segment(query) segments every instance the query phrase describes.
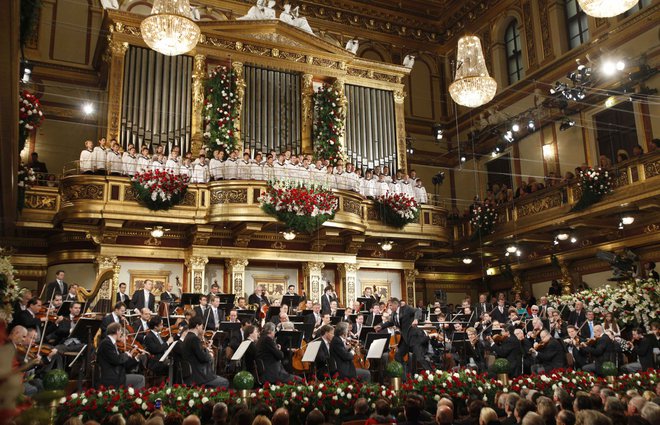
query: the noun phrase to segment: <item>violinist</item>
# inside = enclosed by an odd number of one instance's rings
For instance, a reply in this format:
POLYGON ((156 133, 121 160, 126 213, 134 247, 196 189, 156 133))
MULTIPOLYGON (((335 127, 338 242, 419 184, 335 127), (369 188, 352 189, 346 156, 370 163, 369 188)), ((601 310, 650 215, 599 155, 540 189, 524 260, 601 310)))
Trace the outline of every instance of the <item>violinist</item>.
POLYGON ((330 346, 330 356, 335 362, 338 375, 340 379, 357 379, 362 382, 369 382, 371 377, 369 370, 363 369, 355 368, 353 361, 355 353, 351 346, 348 343, 348 324, 344 322, 339 322, 335 328, 334 337, 331 341, 330 346))
POLYGON ((567 337, 563 341, 565 345, 567 353, 569 354, 569 363, 572 357, 573 365, 573 369, 577 370, 582 368, 583 366, 587 364, 587 359, 585 354, 580 351, 580 347, 584 339, 580 337, 578 330, 575 326, 569 325, 567 328, 567 337))
POLYGON ((326 375, 331 377, 334 373, 336 368, 334 363, 330 357, 330 351, 331 343, 335 336, 335 328, 329 325, 325 325, 320 328, 319 332, 322 343, 318 351, 315 363, 318 379, 324 379, 326 375))
POLYGON ((256 365, 257 346, 256 346, 259 336, 259 329, 252 325, 245 325, 243 329, 241 330, 241 334, 245 335, 245 340, 249 340, 251 341, 243 357, 245 362, 245 369, 249 372, 253 374, 253 376, 257 376, 256 365))
POLYGON ((594 344, 584 343, 581 344, 581 351, 591 356, 592 360, 592 363, 586 365, 581 369, 587 372, 598 373, 600 375, 603 363, 610 361, 611 362, 616 362, 616 344, 604 331, 602 325, 594 325, 594 333, 595 339, 591 340, 594 344))
POLYGON ((161 335, 161 331, 163 330, 163 323, 162 318, 158 316, 153 316, 149 322, 149 330, 144 339, 144 347, 150 354, 147 365, 148 369, 152 371, 156 375, 166 375, 168 371, 168 365, 159 361, 162 356, 174 341, 173 337, 170 335, 165 341, 161 335))
POLYGON ((469 343, 471 348, 468 352, 469 357, 468 364, 475 368, 480 373, 486 371, 485 352, 485 347, 484 343, 480 340, 478 335, 476 329, 470 327, 466 330, 469 343))
POLYGON ((353 310, 351 307, 347 307, 344 311, 344 315, 341 320, 342 321, 353 324, 353 321, 350 315, 353 315, 353 310))
POLYGON ((110 323, 106 330, 106 336, 99 345, 97 353, 97 362, 100 373, 99 386, 119 388, 121 386, 131 386, 138 389, 144 387, 145 383, 145 379, 143 375, 125 373, 129 370, 137 366, 138 362, 136 359, 137 353, 134 349, 128 352, 120 352, 118 346, 118 342, 125 342, 125 336, 123 336, 121 325, 118 323, 110 323))
POLYGON ((320 334, 320 332, 319 334, 320 328, 324 325, 331 325, 331 320, 330 315, 326 313, 327 314, 322 314, 322 318, 320 323, 316 326, 315 327, 313 331, 313 339, 319 338, 320 334))
POLYGON ((85 346, 78 338, 69 338, 74 328, 80 317, 81 309, 81 303, 75 302, 71 305, 68 317, 64 317, 64 319, 60 324, 56 333, 60 338, 58 341, 60 345, 53 344, 59 352, 78 352, 85 346))
POLYGON ((62 344, 69 336, 73 328, 79 317, 81 309, 81 304, 78 302, 70 304, 69 313, 66 317, 58 316, 59 321, 52 332, 45 337, 48 343, 52 345, 62 344))
POLYGON ((659 346, 656 334, 660 324, 655 322, 650 325, 651 331, 646 336, 641 328, 635 328, 632 332, 632 341, 628 343, 632 350, 632 355, 638 359, 623 366, 624 372, 629 373, 634 373, 653 368, 655 363, 654 358, 654 352, 659 346))
POLYGON ((77 301, 78 299, 78 286, 77 284, 74 284, 70 285, 69 290, 65 298, 64 297, 64 301, 77 301))
POLYGON ((211 304, 207 314, 205 326, 205 330, 219 330, 220 324, 224 319, 225 315, 223 309, 219 308, 220 302, 220 296, 212 296, 210 304, 211 304))
POLYGON ((378 303, 374 303, 372 306, 370 314, 365 317, 365 325, 368 326, 375 326, 382 322, 382 318, 381 313, 380 306, 378 303))
POLYGON ((190 368, 190 375, 185 383, 189 385, 198 385, 208 387, 221 387, 228 388, 229 384, 228 380, 215 374, 214 369, 215 363, 213 353, 210 347, 202 343, 202 339, 204 335, 204 324, 201 317, 195 316, 190 321, 190 328, 183 341, 181 352, 181 358, 189 364, 190 368))
POLYGON ((314 325, 314 329, 316 329, 320 327, 322 318, 321 313, 321 305, 318 303, 313 303, 311 310, 313 311, 313 313, 305 316, 305 323, 312 324, 314 325))
POLYGON ((151 312, 147 307, 140 309, 140 316, 133 322, 133 328, 137 334, 130 336, 135 338, 139 342, 144 345, 144 340, 146 335, 150 328, 149 326, 149 322, 151 319, 151 312))
POLYGON ((237 309, 241 310, 245 310, 248 308, 245 297, 238 297, 237 302, 237 306, 236 304, 237 309))
MULTIPOLYGON (((287 322, 288 320, 288 309, 289 309, 288 305, 285 304, 280 306, 280 313, 276 316, 273 315, 270 319, 270 321, 276 325, 280 323, 282 316, 282 312, 287 318, 287 322)), ((269 310, 269 314, 270 312, 272 310, 269 310)))
POLYGON ((172 284, 169 282, 165 282, 164 286, 164 290, 165 291, 161 292, 160 299, 161 302, 165 302, 171 304, 177 302, 179 298, 175 293, 171 292, 172 290, 172 284))
POLYGON ((327 285, 324 289, 324 293, 321 298, 321 312, 325 314, 331 312, 331 301, 337 301, 337 296, 332 285, 327 285))
POLYGON ((496 307, 492 311, 491 315, 493 319, 499 321, 500 323, 504 323, 507 321, 508 313, 507 309, 505 305, 506 301, 503 297, 498 299, 498 303, 496 307))
MULTIPOLYGON (((28 332, 26 328, 20 325, 18 325, 13 328, 8 337, 8 341, 13 344, 15 351, 15 360, 17 364, 21 365, 27 362, 26 351, 28 345, 26 341, 28 332)), ((29 396, 33 395, 44 389, 40 379, 36 378, 31 379, 26 379, 23 383, 23 394, 29 396)), ((33 370, 26 372, 28 376, 33 375, 33 370)))
POLYGON ((482 337, 492 335, 492 327, 493 323, 491 318, 488 313, 484 313, 481 317, 481 321, 476 323, 476 331, 480 333, 482 337))
POLYGON ((19 293, 19 298, 14 302, 13 309, 12 323, 16 323, 18 315, 23 311, 27 310, 27 304, 32 297, 32 291, 26 288, 22 288, 19 293))
POLYGON ((102 319, 100 328, 104 336, 107 329, 110 324, 115 323, 122 325, 126 324, 126 320, 124 316, 126 311, 126 307, 122 302, 117 302, 114 306, 113 311, 102 319))
POLYGON ((262 362, 264 369, 262 377, 263 381, 273 383, 280 382, 284 383, 301 380, 301 378, 288 373, 284 368, 282 361, 285 356, 280 345, 275 342, 275 325, 267 321, 264 325, 259 338, 256 344, 256 359, 262 362))
POLYGON ((285 330, 285 325, 290 324, 289 320, 288 315, 285 311, 280 311, 279 315, 278 322, 276 325, 276 331, 280 331, 285 330))
POLYGON ((359 339, 362 329, 364 326, 364 316, 360 314, 358 314, 355 319, 355 323, 352 324, 351 329, 352 327, 351 332, 354 339, 359 339))
POLYGON ((337 301, 332 301, 330 304, 330 315, 331 317, 335 317, 337 314, 338 305, 337 301))
POLYGON ((549 331, 544 329, 540 333, 541 342, 535 343, 531 351, 531 355, 536 358, 537 364, 532 365, 531 369, 532 373, 538 373, 549 372, 554 369, 563 368, 565 365, 565 356, 563 348, 560 342, 554 338, 552 336, 549 331))
MULTIPOLYGON (((37 330, 37 332, 40 336, 41 328, 41 320, 38 316, 42 309, 42 303, 39 298, 33 297, 27 302, 27 306, 25 310, 19 312, 13 326, 17 326, 20 325, 27 329, 32 329, 37 330)), ((42 320, 46 320, 45 316, 42 320)))
POLYGON ((501 335, 502 341, 496 345, 492 338, 488 336, 488 341, 490 342, 492 351, 494 352, 497 358, 506 358, 509 362, 510 367, 509 374, 510 376, 515 377, 522 374, 522 362, 523 352, 520 340, 514 335, 515 327, 510 325, 503 329, 501 335))
POLYGON ((511 307, 508 312, 509 318, 507 322, 506 323, 511 326, 518 327, 522 322, 515 308, 511 307))
POLYGON ((248 304, 257 304, 260 309, 262 305, 270 305, 270 303, 266 295, 265 296, 265 291, 262 285, 257 285, 253 294, 248 297, 248 304))
POLYGON ((210 299, 215 296, 222 294, 222 292, 220 289, 220 287, 216 279, 211 286, 210 291, 210 292, 208 295, 209 299, 210 299))
POLYGON ((558 311, 553 311, 550 320, 550 331, 553 338, 562 339, 566 338, 568 336, 566 323, 562 319, 558 311))
POLYGON ((540 342, 540 335, 543 328, 543 323, 540 318, 536 318, 531 320, 528 327, 529 331, 527 333, 527 338, 531 340, 532 343, 540 342))

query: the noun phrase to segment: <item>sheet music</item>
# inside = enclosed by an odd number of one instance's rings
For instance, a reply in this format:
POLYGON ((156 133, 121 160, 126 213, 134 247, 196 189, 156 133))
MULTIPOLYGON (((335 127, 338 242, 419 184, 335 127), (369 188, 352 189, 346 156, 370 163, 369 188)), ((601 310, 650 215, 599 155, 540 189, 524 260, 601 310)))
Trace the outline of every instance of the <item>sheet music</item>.
POLYGON ((247 349, 252 341, 250 340, 244 340, 239 346, 236 351, 233 355, 231 359, 231 361, 240 361, 244 355, 247 350, 247 349))
POLYGON ((323 341, 318 339, 317 341, 313 341, 308 344, 305 352, 302 359, 302 362, 311 362, 309 363, 315 362, 318 352, 323 341))
POLYGON ((177 344, 180 341, 178 340, 173 342, 159 360, 161 362, 165 362, 172 350, 177 344))
POLYGON ((372 341, 369 350, 367 354, 367 359, 379 359, 382 357, 385 347, 385 346, 390 340, 383 338, 372 341))

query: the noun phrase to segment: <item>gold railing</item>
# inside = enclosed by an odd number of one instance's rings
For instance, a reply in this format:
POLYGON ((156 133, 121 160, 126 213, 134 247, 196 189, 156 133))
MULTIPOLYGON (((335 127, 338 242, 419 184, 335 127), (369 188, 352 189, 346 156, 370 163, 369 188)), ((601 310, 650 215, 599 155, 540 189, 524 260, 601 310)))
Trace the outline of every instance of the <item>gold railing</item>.
MULTIPOLYGON (((135 192, 128 177, 87 175, 68 175, 61 178, 59 192, 57 188, 35 187, 27 190, 26 207, 23 214, 32 227, 39 223, 41 227, 64 224, 84 224, 103 219, 112 220, 141 221, 147 223, 194 225, 234 222, 273 222, 277 220, 261 210, 258 199, 267 186, 265 181, 218 181, 205 184, 191 184, 182 203, 167 211, 151 211, 137 201, 135 192)), ((418 222, 409 224, 403 229, 397 229, 383 225, 380 219, 380 213, 374 202, 363 198, 358 193, 342 190, 333 190, 339 199, 339 209, 334 219, 326 223, 325 227, 355 232, 374 237, 386 236, 404 239, 418 239, 423 235, 425 239, 448 243, 450 239, 450 230, 447 224, 447 211, 439 206, 422 205, 418 222)))
MULTIPOLYGON (((613 192, 603 197, 601 201, 583 211, 570 213, 571 208, 580 200, 582 193, 582 187, 578 184, 578 180, 541 190, 497 207, 498 215, 498 222, 495 226, 495 238, 499 232, 510 232, 515 222, 517 231, 524 231, 526 227, 536 226, 543 222, 549 223, 560 219, 564 221, 574 216, 589 214, 608 210, 610 208, 619 208, 622 202, 634 202, 646 198, 658 196, 660 191, 660 153, 645 155, 625 162, 610 170, 612 174, 613 192)), ((473 233, 473 229, 467 217, 452 221, 453 227, 453 237, 456 241, 471 237, 473 233)))

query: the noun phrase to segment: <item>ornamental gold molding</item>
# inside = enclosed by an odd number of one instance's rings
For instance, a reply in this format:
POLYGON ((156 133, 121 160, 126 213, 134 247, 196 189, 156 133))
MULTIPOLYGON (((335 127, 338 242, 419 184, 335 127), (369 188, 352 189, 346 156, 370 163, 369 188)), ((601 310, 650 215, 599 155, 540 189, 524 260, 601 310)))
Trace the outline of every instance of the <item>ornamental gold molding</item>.
POLYGON ((108 127, 107 136, 108 140, 114 138, 118 138, 121 116, 121 108, 123 92, 123 81, 125 54, 129 47, 129 43, 116 40, 109 34, 108 53, 108 108, 107 123, 108 127))
POLYGON ((206 56, 201 54, 194 55, 194 61, 192 78, 192 152, 196 154, 201 148, 203 144, 203 139, 204 113, 203 109, 204 95, 204 83, 207 76, 207 71, 206 56))
POLYGON ((75 184, 69 185, 63 184, 62 189, 62 198, 64 202, 67 202, 79 200, 104 200, 104 190, 105 186, 100 184, 75 184))
POLYGON ((236 80, 236 105, 238 112, 237 118, 234 121, 234 125, 235 137, 238 142, 239 151, 242 151, 241 124, 242 120, 242 106, 244 101, 246 84, 244 76, 244 66, 242 62, 234 61, 231 64, 236 80))
POLYGON ((24 204, 24 208, 28 209, 32 209, 52 211, 57 211, 58 199, 57 195, 47 195, 30 193, 26 193, 24 204))
POLYGON ((302 110, 302 151, 307 154, 313 154, 313 148, 312 134, 313 130, 313 97, 314 93, 313 84, 313 75, 307 73, 302 75, 302 94, 301 92, 302 100, 301 104, 302 110))

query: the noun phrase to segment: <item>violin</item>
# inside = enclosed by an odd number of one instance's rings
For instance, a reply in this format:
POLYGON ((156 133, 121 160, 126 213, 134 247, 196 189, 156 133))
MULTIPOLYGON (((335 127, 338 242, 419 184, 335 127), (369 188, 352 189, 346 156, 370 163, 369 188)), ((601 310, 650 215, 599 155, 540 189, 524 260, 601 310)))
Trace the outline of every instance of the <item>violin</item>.
POLYGON ((121 352, 125 352, 130 353, 134 351, 136 351, 142 354, 148 354, 147 352, 142 345, 142 344, 137 341, 133 341, 132 345, 120 340, 121 341, 117 341, 117 349, 121 352))
POLYGON ((497 334, 493 336, 492 335, 492 340, 497 344, 501 344, 506 338, 501 334, 497 334))
POLYGON ((29 358, 34 359, 38 356, 44 357, 48 357, 53 351, 54 347, 46 344, 42 344, 42 346, 34 345, 29 346, 19 345, 16 350, 21 354, 26 356, 29 358))
POLYGON ((370 363, 366 356, 366 352, 362 348, 359 340, 348 340, 354 348, 355 352, 353 360, 353 363, 356 368, 369 369, 370 367, 370 363))

